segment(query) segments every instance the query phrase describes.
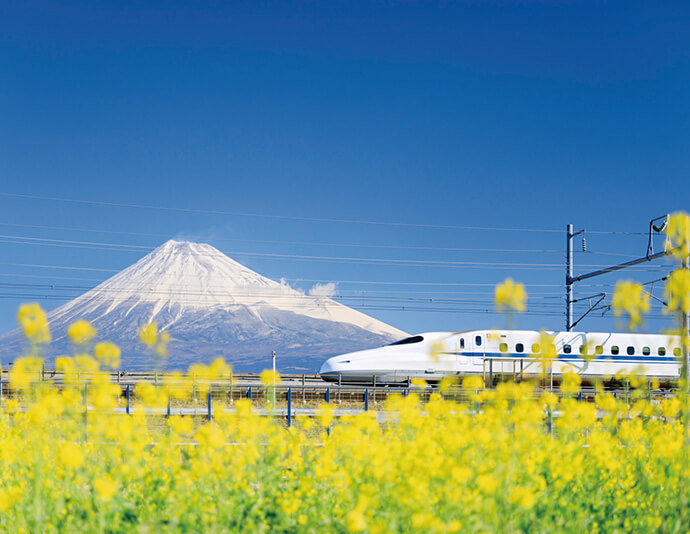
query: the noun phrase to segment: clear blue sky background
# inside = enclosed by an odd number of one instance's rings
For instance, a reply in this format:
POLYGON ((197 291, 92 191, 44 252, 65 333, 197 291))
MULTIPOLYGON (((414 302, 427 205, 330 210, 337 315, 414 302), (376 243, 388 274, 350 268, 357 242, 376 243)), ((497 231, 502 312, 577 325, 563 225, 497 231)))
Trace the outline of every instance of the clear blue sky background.
MULTIPOLYGON (((25 237, 153 247, 174 236, 210 242, 258 272, 306 290, 317 280, 338 282, 337 295, 361 298, 345 301, 407 331, 501 326, 505 319, 491 314, 491 285, 511 275, 529 284, 531 314, 519 319, 521 328, 563 327, 564 227, 569 222, 587 230, 645 232, 649 218, 688 207, 690 5, 686 2, 401 2, 397 3, 309 2, 6 2, 0 4, 0 192, 260 214, 465 226, 546 229, 556 232, 489 231, 317 222, 98 206, 0 196, 0 283, 0 332, 12 328, 17 305, 31 296, 75 295, 62 286, 89 287, 110 274, 103 271, 46 268, 52 266, 118 270, 137 260, 144 252, 26 244, 25 237), (483 263, 446 266, 371 265, 251 256, 242 253, 483 263), (431 248, 435 250, 297 245, 292 242, 431 248), (401 282, 406 285, 365 284, 361 282, 401 282), (378 301, 380 297, 428 300, 378 301), (446 247, 496 250, 436 250, 446 247)), ((611 264, 645 253, 646 235, 588 234, 588 254, 577 253, 576 266, 611 264)), ((621 274, 643 282, 663 275, 668 263, 621 274)), ((586 329, 613 329, 617 322, 609 315, 582 323, 586 329)), ((596 280, 605 287, 578 287, 579 296, 610 289, 615 276, 596 280)), ((647 329, 658 330, 664 321, 653 319, 647 329)), ((62 301, 45 299, 44 305, 52 309, 62 301)))

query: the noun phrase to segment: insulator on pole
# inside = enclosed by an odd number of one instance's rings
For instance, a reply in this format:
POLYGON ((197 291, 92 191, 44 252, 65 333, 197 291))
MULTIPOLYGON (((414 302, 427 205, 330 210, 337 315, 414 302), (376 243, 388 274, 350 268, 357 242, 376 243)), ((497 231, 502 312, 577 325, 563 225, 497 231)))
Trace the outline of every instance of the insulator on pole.
POLYGON ((582 240, 582 251, 585 252, 587 251, 587 243, 586 238, 583 237, 582 240))

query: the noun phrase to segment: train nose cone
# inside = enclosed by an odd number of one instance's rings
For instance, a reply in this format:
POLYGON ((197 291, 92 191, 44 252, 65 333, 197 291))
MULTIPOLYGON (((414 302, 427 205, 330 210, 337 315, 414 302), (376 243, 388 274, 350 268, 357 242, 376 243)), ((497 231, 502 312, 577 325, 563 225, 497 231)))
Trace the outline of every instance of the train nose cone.
POLYGON ((338 373, 335 365, 334 358, 330 358, 323 363, 319 372, 320 377, 325 380, 336 380, 338 373))

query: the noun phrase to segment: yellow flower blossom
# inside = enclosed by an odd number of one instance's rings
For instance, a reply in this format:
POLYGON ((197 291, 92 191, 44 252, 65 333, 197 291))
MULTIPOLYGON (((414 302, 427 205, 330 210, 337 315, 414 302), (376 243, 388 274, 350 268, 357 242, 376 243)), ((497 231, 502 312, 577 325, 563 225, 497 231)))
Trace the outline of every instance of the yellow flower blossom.
POLYGON ((428 387, 428 383, 423 379, 418 378, 414 378, 410 380, 410 385, 414 388, 421 389, 425 389, 428 387))
POLYGON ((19 501, 22 493, 19 487, 14 486, 14 487, 0 489, 0 512, 5 513, 16 503, 19 501))
POLYGON ((367 529, 367 522, 365 514, 368 502, 367 497, 360 496, 354 509, 347 514, 346 519, 348 531, 353 532, 361 532, 367 529))
POLYGON ((110 475, 107 474, 94 480, 94 488, 98 496, 101 500, 106 502, 111 501, 117 492, 119 485, 110 475))
POLYGON ((88 321, 82 320, 78 320, 70 325, 67 330, 68 338, 76 345, 82 345, 88 342, 96 336, 97 332, 95 328, 88 321))
POLYGON ((577 374, 572 366, 569 366, 562 375, 561 390, 564 394, 571 395, 577 394, 580 389, 581 379, 579 374, 577 374))
POLYGON ((51 337, 46 314, 39 304, 35 303, 21 305, 18 312, 17 318, 26 338, 33 343, 50 343, 51 337))
POLYGON ((64 443, 58 446, 58 456, 62 464, 73 470, 81 467, 84 462, 84 453, 79 445, 72 443, 64 443))
POLYGON ((668 305, 664 310, 665 313, 675 312, 690 313, 690 269, 676 269, 670 273, 666 282, 664 295, 668 305))
POLYGON ((542 376, 545 376, 551 369, 553 361, 558 358, 558 356, 554 341, 554 336, 543 330, 540 333, 537 343, 533 343, 532 350, 532 356, 539 364, 542 376))
POLYGON ((504 309, 513 310, 522 313, 526 310, 527 293, 522 283, 516 282, 511 278, 506 278, 504 282, 496 286, 494 302, 497 311, 501 313, 504 309))
POLYGON ((226 440, 222 430, 215 423, 208 423, 199 428, 195 436, 195 440, 202 445, 204 445, 213 448, 218 448, 224 446, 226 442, 226 440))
POLYGON ((276 371, 269 369, 265 369, 267 370, 262 371, 260 375, 260 379, 262 384, 266 387, 271 387, 280 384, 280 374, 276 371))
POLYGON ((464 377, 462 383, 462 387, 467 390, 478 390, 483 389, 484 386, 482 377, 478 375, 469 375, 464 377))
POLYGON ((690 215, 683 212, 677 212, 669 215, 665 231, 667 240, 666 245, 667 250, 672 250, 672 254, 677 258, 683 262, 690 256, 690 215))
POLYGON ((614 293, 611 304, 615 316, 620 317, 625 313, 629 318, 628 328, 633 331, 642 321, 642 314, 650 311, 650 298, 649 294, 645 292, 642 285, 631 281, 619 281, 615 287, 614 293))
POLYGON ((333 407, 327 403, 322 403, 319 409, 320 414, 319 417, 319 422, 322 428, 326 428, 330 427, 334 416, 333 411, 333 407))
POLYGON ((442 393, 446 393, 447 391, 458 383, 458 377, 454 375, 448 375, 441 380, 439 384, 439 389, 442 393))
POLYGON ((476 480, 477 486, 482 493, 489 494, 493 494, 496 490, 499 484, 498 480, 494 475, 490 474, 480 474, 476 480))
POLYGON ((119 367, 120 363, 120 356, 121 352, 118 346, 110 342, 101 342, 96 344, 94 351, 95 358, 102 364, 113 369, 119 367))
POLYGON ((536 503, 536 497, 533 491, 528 488, 520 486, 512 490, 509 496, 509 502, 517 504, 523 508, 528 510, 532 508, 536 503))
POLYGON ((40 381, 43 368, 43 363, 41 359, 37 357, 24 357, 16 360, 9 374, 11 389, 20 390, 28 388, 32 382, 40 381))
POLYGON ((140 342, 145 345, 149 347, 154 347, 158 341, 158 326, 156 322, 151 322, 141 326, 138 333, 140 342))

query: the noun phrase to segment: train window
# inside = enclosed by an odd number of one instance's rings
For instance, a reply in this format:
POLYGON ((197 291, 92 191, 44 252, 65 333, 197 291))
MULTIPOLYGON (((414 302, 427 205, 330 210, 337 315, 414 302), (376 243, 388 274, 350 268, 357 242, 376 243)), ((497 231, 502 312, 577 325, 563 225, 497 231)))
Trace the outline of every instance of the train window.
POLYGON ((571 345, 567 344, 566 343, 563 347, 563 352, 567 354, 570 354, 572 350, 572 349, 571 345))
POLYGON ((678 357, 681 356, 681 349, 679 347, 675 347, 673 350, 673 352, 674 356, 678 357))
POLYGON ((460 338, 460 340, 459 345, 462 350, 463 348, 464 350, 465 346, 464 338, 460 338))
POLYGON ((541 352, 541 350, 540 345, 535 343, 536 344, 532 344, 532 353, 536 354, 541 352))
POLYGON ((582 355, 586 355, 587 353, 587 346, 588 345, 584 344, 579 347, 579 353, 582 355))
POLYGON ((611 346, 611 354, 614 355, 618 355, 620 351, 619 347, 615 345, 611 346))
POLYGON ((643 355, 648 356, 651 354, 651 351, 649 347, 645 346, 642 349, 642 351, 643 355))
POLYGON ((395 345, 399 345, 412 344, 422 342, 424 338, 421 336, 412 336, 390 344, 391 346, 395 345))
POLYGON ((595 348, 595 354, 598 355, 602 355, 604 351, 602 345, 596 345, 595 348))
POLYGON ((633 346, 628 346, 627 349, 627 354, 630 355, 634 355, 635 353, 635 347, 633 346))
POLYGON ((499 350, 504 353, 507 353, 508 349, 508 347, 507 343, 503 342, 499 344, 499 350))
POLYGON ((521 353, 524 351, 524 345, 521 343, 517 343, 516 346, 516 352, 521 353))
POLYGON ((661 356, 665 356, 666 354, 666 348, 662 346, 658 348, 658 355, 661 356))
POLYGON ((481 346, 482 342, 482 340, 481 336, 476 336, 475 338, 475 342, 476 346, 481 346))

